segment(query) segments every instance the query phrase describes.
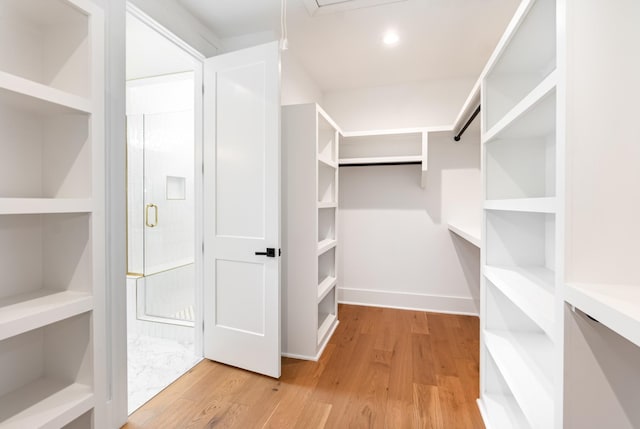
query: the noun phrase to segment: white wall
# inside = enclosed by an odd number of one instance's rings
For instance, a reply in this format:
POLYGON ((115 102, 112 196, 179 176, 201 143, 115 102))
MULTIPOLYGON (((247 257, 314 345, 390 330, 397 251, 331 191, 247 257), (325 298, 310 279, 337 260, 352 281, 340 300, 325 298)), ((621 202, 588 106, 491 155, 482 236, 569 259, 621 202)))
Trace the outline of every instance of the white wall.
POLYGON ((322 104, 323 95, 319 86, 313 81, 308 72, 290 50, 282 51, 281 64, 281 104, 286 105, 314 103, 322 104))
POLYGON ((179 4, 174 0, 131 0, 132 3, 169 30, 199 52, 208 57, 216 55, 220 50, 222 44, 217 36, 206 26, 198 20, 179 4))
MULTIPOLYGON (((420 166, 381 166, 340 168, 340 212, 339 293, 342 302, 477 314, 479 295, 479 249, 448 231, 447 223, 452 220, 480 225, 481 207, 480 141, 479 121, 476 121, 458 144, 449 135, 430 140, 427 187, 420 188, 420 166)), ((360 130, 449 124, 453 122, 472 85, 472 80, 458 80, 389 87, 354 90, 337 93, 324 93, 324 107, 332 118, 345 130, 360 130)))
POLYGON ((449 125, 453 123, 475 80, 476 79, 453 79, 423 82, 401 85, 375 87, 333 92, 329 91, 324 93, 323 107, 345 131, 355 131, 371 129, 380 129, 414 127, 437 125, 449 125))

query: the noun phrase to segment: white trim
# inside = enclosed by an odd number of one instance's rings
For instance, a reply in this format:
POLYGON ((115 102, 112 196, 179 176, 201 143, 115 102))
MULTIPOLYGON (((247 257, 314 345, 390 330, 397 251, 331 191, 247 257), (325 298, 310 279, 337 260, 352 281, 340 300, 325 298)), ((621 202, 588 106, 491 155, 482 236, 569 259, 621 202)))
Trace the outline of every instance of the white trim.
POLYGON ((206 57, 201 53, 161 24, 156 21, 143 11, 129 1, 126 2, 126 12, 139 20, 153 30, 164 37, 169 41, 202 63, 206 57))
POLYGON ((479 316, 479 302, 471 298, 464 297, 444 296, 402 292, 344 288, 338 288, 338 303, 345 304, 422 311, 449 314, 479 316))
MULTIPOLYGON (((121 83, 119 77, 110 77, 108 83, 111 88, 113 102, 110 106, 107 131, 108 151, 108 180, 109 186, 107 190, 109 205, 108 212, 111 217, 106 237, 109 256, 108 269, 111 298, 108 309, 111 350, 110 355, 112 360, 109 372, 110 395, 108 420, 111 426, 118 427, 126 422, 128 397, 127 383, 126 287, 117 285, 118 279, 125 279, 126 269, 122 264, 119 256, 126 247, 120 248, 119 232, 124 232, 127 223, 124 217, 123 195, 120 184, 124 177, 124 155, 127 142, 112 129, 125 124, 116 121, 121 113, 114 107, 116 102, 125 101, 126 80, 121 83)), ((196 192, 196 242, 200 248, 202 241, 202 229, 201 224, 203 216, 198 209, 198 198, 202 201, 202 172, 200 167, 202 159, 202 90, 201 92, 204 56, 190 45, 131 3, 127 1, 125 10, 116 10, 109 18, 124 18, 119 13, 130 14, 188 54, 194 59, 194 89, 196 96, 195 119, 195 144, 196 158, 195 162, 196 192)), ((202 313, 203 278, 199 271, 203 270, 202 257, 196 252, 196 311, 202 313)), ((202 339, 202 317, 200 314, 195 323, 195 344, 196 352, 203 356, 202 339)), ((111 51, 111 56, 116 52, 121 54, 115 46, 111 51)), ((114 66, 108 70, 115 75, 114 66)), ((124 109, 124 103, 119 107, 124 109)), ((124 61, 124 54, 120 59, 124 61)))

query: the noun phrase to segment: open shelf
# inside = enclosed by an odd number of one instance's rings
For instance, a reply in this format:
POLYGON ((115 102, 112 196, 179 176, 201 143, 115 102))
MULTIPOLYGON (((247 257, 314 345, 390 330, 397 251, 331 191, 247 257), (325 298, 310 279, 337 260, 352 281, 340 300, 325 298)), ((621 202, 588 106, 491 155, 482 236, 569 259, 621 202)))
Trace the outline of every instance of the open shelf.
POLYGON ((337 245, 337 241, 334 239, 327 239, 320 241, 318 244, 318 249, 317 251, 318 255, 321 255, 332 249, 337 245))
POLYGON ((381 159, 422 161, 422 138, 423 134, 422 130, 414 129, 407 130, 393 130, 373 132, 351 133, 345 133, 340 144, 340 163, 357 163, 357 160, 374 160, 381 159))
POLYGON ((321 209, 337 208, 338 204, 335 202, 319 202, 317 205, 318 208, 321 209))
POLYGON ((0 427, 9 429, 38 428, 58 428, 70 423, 90 410, 94 405, 94 399, 91 387, 77 383, 66 383, 53 379, 41 378, 29 384, 0 398, 0 427))
POLYGON ((533 361, 532 356, 539 354, 550 354, 550 343, 546 335, 520 332, 514 333, 503 331, 484 331, 484 337, 486 346, 494 360, 508 386, 531 426, 537 428, 553 428, 554 409, 552 391, 552 387, 548 380, 549 375, 540 370, 533 361))
POLYGON ((485 419, 488 423, 487 428, 492 429, 510 428, 527 429, 531 428, 513 396, 508 394, 485 394, 483 398, 482 405, 484 408, 483 413, 486 414, 485 419))
POLYGON ((491 355, 487 355, 485 364, 486 372, 485 392, 481 393, 481 398, 478 402, 481 413, 488 429, 501 429, 505 428, 524 429, 532 429, 519 406, 491 355))
POLYGON ((90 18, 72 3, 61 0, 4 0, 2 21, 0 27, 0 70, 33 82, 81 97, 91 97, 90 63, 91 35, 89 30, 90 18))
POLYGON ((30 428, 34 427, 61 427, 83 414, 92 408, 93 363, 91 321, 91 314, 84 313, 0 341, 0 379, 4 380, 0 387, 0 427, 30 428))
POLYGON ((322 280, 318 286, 318 302, 322 301, 327 294, 332 290, 337 283, 337 279, 332 276, 328 276, 323 280, 322 280))
MULTIPOLYGON (((30 214, 26 215, 10 215, 0 216, 0 252, 3 256, 0 260, 0 272, 4 273, 0 279, 0 300, 12 300, 19 296, 28 297, 30 293, 37 293, 41 290, 80 292, 90 294, 93 288, 91 237, 92 221, 92 214, 30 214)), ((55 296, 63 300, 65 296, 70 298, 72 294, 55 296)), ((40 300, 32 304, 40 304, 40 300)))
POLYGON ((317 118, 318 118, 317 128, 318 152, 318 159, 325 162, 328 162, 330 166, 334 166, 337 159, 337 127, 322 110, 318 108, 317 118))
POLYGON ((88 114, 92 112, 91 100, 16 76, 0 71, 0 102, 6 105, 18 109, 48 115, 75 113, 88 114))
POLYGON ((336 162, 332 161, 320 157, 319 156, 318 161, 326 166, 334 169, 338 167, 338 165, 336 162))
POLYGON ((485 129, 490 129, 547 76, 556 69, 556 2, 552 0, 529 0, 523 2, 518 10, 489 62, 492 66, 487 72, 484 83, 484 92, 483 97, 485 101, 483 108, 485 119, 485 129))
POLYGON ((336 239, 336 209, 324 209, 318 211, 318 242, 321 243, 326 242, 327 240, 331 241, 336 239))
POLYGON ((554 273, 546 268, 538 267, 507 267, 485 266, 483 271, 486 279, 544 331, 551 337, 553 333, 554 321, 554 273))
POLYGON ((556 224, 554 214, 506 211, 485 211, 486 227, 484 241, 486 245, 486 264, 491 266, 512 267, 537 267, 555 270, 555 232, 556 224))
POLYGON ((337 170, 322 163, 318 163, 318 203, 337 203, 337 188, 336 184, 337 170))
POLYGON ((422 156, 390 156, 388 157, 379 157, 357 158, 340 158, 340 166, 350 166, 373 165, 385 165, 408 164, 422 164, 422 156))
POLYGON ((318 306, 318 328, 317 343, 321 344, 328 333, 337 321, 336 312, 337 308, 336 297, 336 292, 334 287, 319 303, 318 306))
POLYGON ((511 139, 528 138, 547 135, 555 129, 555 107, 557 76, 555 72, 550 74, 547 78, 512 109, 484 134, 482 141, 486 143, 499 139, 511 139))
POLYGON ((578 308, 624 338, 640 347, 640 285, 619 285, 568 283, 566 287, 566 302, 578 308))
POLYGON ((448 229, 457 235, 466 240, 472 244, 477 247, 481 247, 481 233, 479 227, 461 226, 456 224, 448 223, 448 229))
POLYGON ((0 215, 31 214, 45 214, 68 213, 90 213, 93 209, 93 203, 91 199, 55 198, 0 198, 0 215))
POLYGON ((8 107, 0 96, 0 113, 3 119, 3 125, 0 129, 0 151, 4 154, 0 159, 0 198, 65 198, 86 199, 92 197, 92 150, 90 116, 70 114, 50 116, 39 115, 8 107))
POLYGON ((41 290, 36 292, 26 293, 8 298, 0 299, 0 341, 19 334, 92 310, 93 306, 93 296, 86 292, 64 291, 41 290))
POLYGON ((486 200, 483 207, 487 210, 524 212, 539 213, 556 213, 556 198, 553 197, 549 198, 533 198, 513 199, 491 200, 486 200))

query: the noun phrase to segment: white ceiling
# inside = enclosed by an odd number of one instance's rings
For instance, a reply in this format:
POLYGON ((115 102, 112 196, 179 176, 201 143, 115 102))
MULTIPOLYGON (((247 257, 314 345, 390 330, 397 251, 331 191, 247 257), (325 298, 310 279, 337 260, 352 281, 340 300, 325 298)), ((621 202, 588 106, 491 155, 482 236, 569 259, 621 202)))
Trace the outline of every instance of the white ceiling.
MULTIPOLYGON (((477 77, 484 66, 521 0, 410 0, 373 7, 311 17, 307 11, 302 0, 288 0, 287 6, 290 49, 311 75, 323 91, 396 84, 436 79, 477 77), (383 32, 394 28, 400 36, 400 41, 394 48, 384 46, 382 42, 383 32)), ((280 0, 177 0, 222 38, 231 38, 253 33, 271 31, 280 35, 280 0)))

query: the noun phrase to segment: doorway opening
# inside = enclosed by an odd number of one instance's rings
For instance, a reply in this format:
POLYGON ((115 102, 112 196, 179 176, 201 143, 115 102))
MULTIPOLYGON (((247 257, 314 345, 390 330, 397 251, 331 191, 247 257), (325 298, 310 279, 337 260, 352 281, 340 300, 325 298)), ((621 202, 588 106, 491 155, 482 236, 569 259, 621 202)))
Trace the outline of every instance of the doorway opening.
POLYGON ((129 5, 126 20, 126 54, 127 178, 127 342, 128 410, 130 414, 202 360, 202 331, 202 310, 199 305, 199 259, 196 253, 199 187, 197 183, 200 178, 195 169, 200 148, 198 126, 201 100, 196 89, 201 87, 202 61, 141 12, 129 5))

